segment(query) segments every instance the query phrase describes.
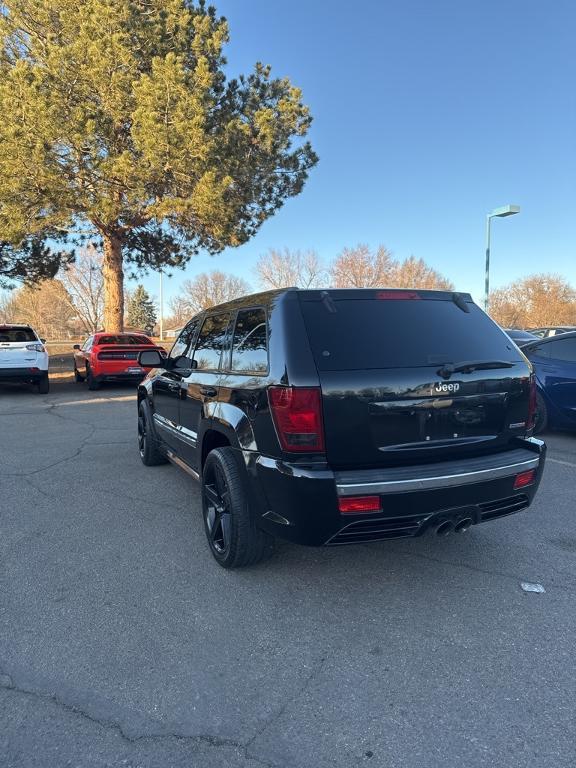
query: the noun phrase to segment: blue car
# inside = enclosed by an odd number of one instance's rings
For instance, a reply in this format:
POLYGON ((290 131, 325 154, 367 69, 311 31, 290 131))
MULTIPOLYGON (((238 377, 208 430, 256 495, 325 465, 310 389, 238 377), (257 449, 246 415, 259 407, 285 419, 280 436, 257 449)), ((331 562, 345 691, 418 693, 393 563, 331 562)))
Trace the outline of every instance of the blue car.
POLYGON ((576 430, 576 332, 568 332, 538 340, 522 346, 522 350, 532 363, 536 374, 537 390, 536 418, 535 431, 540 432, 547 428, 568 429, 576 430))

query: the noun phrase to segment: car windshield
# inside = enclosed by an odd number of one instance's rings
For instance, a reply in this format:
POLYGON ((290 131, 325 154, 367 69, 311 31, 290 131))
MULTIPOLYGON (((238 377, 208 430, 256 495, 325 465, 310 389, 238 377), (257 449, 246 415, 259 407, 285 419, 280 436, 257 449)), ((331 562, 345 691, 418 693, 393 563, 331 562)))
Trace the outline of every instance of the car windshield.
POLYGON ((109 335, 100 337, 98 341, 98 345, 151 345, 153 342, 145 336, 138 336, 130 334, 120 334, 116 335, 109 335))
POLYGON ((38 340, 34 331, 28 327, 4 327, 0 326, 0 343, 8 343, 31 342, 38 340))

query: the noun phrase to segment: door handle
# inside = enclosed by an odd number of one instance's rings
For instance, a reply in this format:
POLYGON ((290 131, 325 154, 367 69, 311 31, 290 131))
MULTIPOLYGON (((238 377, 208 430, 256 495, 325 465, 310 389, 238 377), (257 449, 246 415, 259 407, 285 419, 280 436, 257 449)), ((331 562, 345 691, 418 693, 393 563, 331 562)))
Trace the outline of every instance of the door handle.
POLYGON ((200 394, 206 397, 215 397, 217 394, 217 389, 213 387, 201 387, 200 390, 200 394))

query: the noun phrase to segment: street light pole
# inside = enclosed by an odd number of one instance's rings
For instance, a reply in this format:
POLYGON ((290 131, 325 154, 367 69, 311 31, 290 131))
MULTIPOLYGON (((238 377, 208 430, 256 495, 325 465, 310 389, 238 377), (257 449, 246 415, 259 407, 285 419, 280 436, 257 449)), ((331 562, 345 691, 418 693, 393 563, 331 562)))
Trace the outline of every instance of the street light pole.
POLYGON ((160 292, 159 290, 160 296, 160 341, 164 340, 163 339, 163 273, 161 268, 160 271, 160 292))
POLYGON ((486 243, 485 254, 486 258, 485 269, 485 285, 484 308, 485 312, 488 312, 489 292, 489 284, 490 280, 489 276, 490 266, 490 247, 491 225, 491 215, 486 215, 486 243))
POLYGON ((489 278, 490 264, 490 251, 491 229, 491 219, 511 216, 520 212, 520 207, 516 205, 507 205, 494 210, 486 216, 486 246, 485 253, 486 257, 485 276, 485 285, 484 308, 486 312, 488 311, 490 282, 489 278))

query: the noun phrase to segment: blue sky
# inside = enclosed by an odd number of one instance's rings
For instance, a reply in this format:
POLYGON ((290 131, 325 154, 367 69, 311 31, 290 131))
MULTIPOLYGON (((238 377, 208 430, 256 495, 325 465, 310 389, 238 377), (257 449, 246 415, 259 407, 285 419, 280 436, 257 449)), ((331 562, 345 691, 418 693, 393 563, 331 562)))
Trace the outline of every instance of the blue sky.
MULTIPOLYGON (((569 0, 483 0, 321 1, 219 0, 217 10, 229 19, 231 41, 226 51, 231 75, 249 71, 256 60, 271 64, 275 76, 288 76, 302 91, 315 119, 310 136, 320 159, 301 195, 288 201, 251 242, 214 257, 200 255, 165 283, 165 296, 175 295, 182 280, 214 268, 240 275, 257 287, 252 273, 256 259, 270 247, 313 248, 328 260, 345 247, 362 242, 386 245, 397 257, 420 256, 480 300, 483 291, 485 213, 508 202, 522 206, 520 215, 494 221, 492 233, 492 282, 495 287, 532 272, 555 271, 576 284, 576 62, 576 4, 569 0)), ((158 278, 154 275, 143 280, 150 291, 158 295, 158 278)))

